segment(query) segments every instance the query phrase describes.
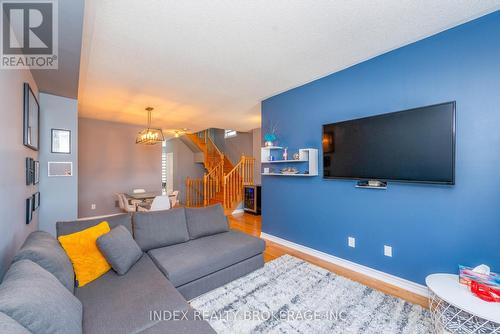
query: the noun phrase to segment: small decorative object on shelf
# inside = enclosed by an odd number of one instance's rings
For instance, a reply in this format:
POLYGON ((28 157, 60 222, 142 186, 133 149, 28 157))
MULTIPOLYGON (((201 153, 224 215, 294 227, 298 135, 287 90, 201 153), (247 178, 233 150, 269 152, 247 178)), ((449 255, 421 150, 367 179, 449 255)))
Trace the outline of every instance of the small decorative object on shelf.
POLYGON ((270 147, 274 146, 274 143, 277 139, 277 125, 270 122, 268 128, 267 126, 265 132, 264 137, 265 145, 266 147, 270 147))
POLYGON ((292 167, 286 167, 282 169, 281 168, 281 173, 284 174, 298 174, 299 172, 296 168, 292 167))
POLYGON ((274 142, 276 139, 276 135, 268 133, 264 135, 265 145, 266 147, 270 147, 274 146, 274 142))
POLYGON ((297 152, 293 154, 293 160, 299 160, 300 158, 299 152, 297 152))
POLYGON ((284 161, 288 160, 288 152, 286 146, 283 150, 283 154, 282 156, 284 161))
POLYGON ((303 172, 305 173, 303 174, 308 175, 309 173, 309 171, 307 170, 303 172))

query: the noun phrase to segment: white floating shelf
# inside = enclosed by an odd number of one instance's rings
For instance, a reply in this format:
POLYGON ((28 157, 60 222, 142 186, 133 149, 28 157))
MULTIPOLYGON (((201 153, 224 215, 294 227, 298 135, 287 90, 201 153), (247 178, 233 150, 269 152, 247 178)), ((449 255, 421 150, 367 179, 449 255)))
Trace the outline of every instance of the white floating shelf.
POLYGON ((284 149, 281 147, 263 147, 261 150, 261 164, 282 164, 291 163, 306 162, 308 167, 300 166, 305 168, 297 174, 284 174, 279 172, 263 173, 261 175, 270 176, 284 176, 307 177, 318 176, 318 150, 311 148, 299 149, 299 160, 271 160, 272 154, 271 150, 276 149, 284 149), (308 171, 308 174, 304 174, 304 170, 308 171))
POLYGON ((261 150, 280 150, 284 149, 283 147, 275 146, 266 146, 261 148, 263 149, 261 150))
POLYGON ((304 159, 300 159, 296 160, 281 160, 265 161, 260 162, 262 163, 281 163, 298 162, 307 162, 310 160, 304 159))
POLYGON ((291 174, 273 173, 262 173, 263 176, 283 176, 300 177, 309 177, 316 176, 319 174, 291 174))

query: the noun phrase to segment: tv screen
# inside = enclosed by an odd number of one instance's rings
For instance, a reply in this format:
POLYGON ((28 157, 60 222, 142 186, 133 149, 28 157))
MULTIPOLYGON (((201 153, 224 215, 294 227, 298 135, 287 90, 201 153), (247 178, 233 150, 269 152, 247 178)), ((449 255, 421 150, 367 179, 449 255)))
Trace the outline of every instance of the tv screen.
POLYGON ((323 172, 325 178, 338 178, 368 180, 385 180, 447 184, 454 184, 455 138, 455 102, 449 102, 440 104, 330 124, 323 125, 323 172))

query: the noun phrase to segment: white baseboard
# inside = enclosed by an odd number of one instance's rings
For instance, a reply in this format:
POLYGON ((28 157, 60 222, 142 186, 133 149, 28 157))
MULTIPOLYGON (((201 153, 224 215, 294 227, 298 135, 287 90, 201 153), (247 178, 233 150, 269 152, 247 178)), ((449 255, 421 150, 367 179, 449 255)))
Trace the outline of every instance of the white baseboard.
POLYGON ((372 268, 349 261, 314 249, 262 232, 261 237, 268 240, 282 245, 331 263, 351 270, 364 275, 381 281, 422 296, 427 297, 430 295, 426 286, 383 272, 372 268))
POLYGON ((241 209, 237 209, 232 212, 232 214, 235 214, 244 213, 244 209, 242 207, 241 209))

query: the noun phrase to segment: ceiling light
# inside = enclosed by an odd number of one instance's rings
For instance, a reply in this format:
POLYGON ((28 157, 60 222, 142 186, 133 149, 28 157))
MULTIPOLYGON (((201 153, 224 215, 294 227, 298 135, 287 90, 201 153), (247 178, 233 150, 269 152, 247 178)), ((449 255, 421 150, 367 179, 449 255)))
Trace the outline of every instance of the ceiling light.
POLYGON ((136 144, 140 144, 153 145, 164 141, 164 137, 161 129, 157 128, 151 128, 151 115, 153 108, 148 106, 145 110, 147 111, 147 128, 139 132, 136 138, 136 144))

